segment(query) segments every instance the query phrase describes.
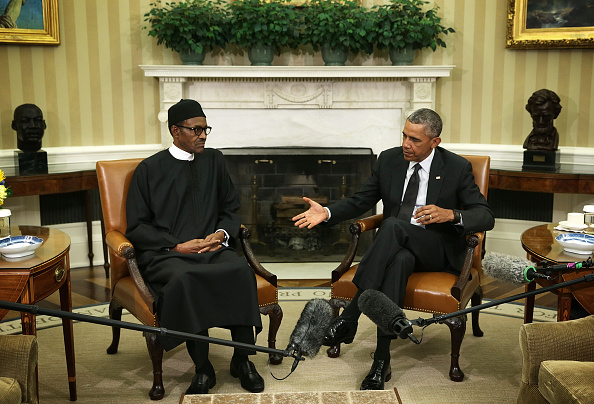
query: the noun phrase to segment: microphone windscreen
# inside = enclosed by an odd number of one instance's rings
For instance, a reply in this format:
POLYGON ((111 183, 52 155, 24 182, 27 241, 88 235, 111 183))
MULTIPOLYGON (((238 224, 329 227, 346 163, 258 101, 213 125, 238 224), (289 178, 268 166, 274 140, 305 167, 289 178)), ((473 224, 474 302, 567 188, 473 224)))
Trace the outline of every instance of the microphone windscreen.
POLYGON ((322 345, 326 333, 333 319, 333 310, 329 302, 323 299, 313 299, 307 302, 302 312, 290 337, 290 342, 287 349, 292 348, 300 351, 303 354, 311 358, 315 357, 322 345))
POLYGON ((361 312, 368 316, 374 323, 382 329, 385 333, 390 334, 395 333, 392 326, 394 320, 405 316, 403 310, 390 299, 390 298, 380 291, 369 289, 361 293, 358 302, 358 306, 361 312))
POLYGON ((484 272, 488 275, 498 280, 518 284, 525 284, 530 282, 525 277, 525 272, 526 268, 535 266, 530 260, 498 253, 487 253, 482 260, 482 267, 484 272))

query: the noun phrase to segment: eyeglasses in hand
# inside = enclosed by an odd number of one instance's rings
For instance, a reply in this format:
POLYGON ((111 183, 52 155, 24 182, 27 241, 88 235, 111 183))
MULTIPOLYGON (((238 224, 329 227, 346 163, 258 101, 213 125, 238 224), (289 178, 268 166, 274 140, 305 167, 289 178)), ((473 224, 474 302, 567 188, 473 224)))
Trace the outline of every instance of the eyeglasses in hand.
POLYGON ((198 126, 194 127, 190 127, 179 125, 174 125, 180 128, 184 128, 193 131, 196 136, 200 136, 204 130, 205 135, 209 135, 213 127, 209 126, 204 127, 198 126))

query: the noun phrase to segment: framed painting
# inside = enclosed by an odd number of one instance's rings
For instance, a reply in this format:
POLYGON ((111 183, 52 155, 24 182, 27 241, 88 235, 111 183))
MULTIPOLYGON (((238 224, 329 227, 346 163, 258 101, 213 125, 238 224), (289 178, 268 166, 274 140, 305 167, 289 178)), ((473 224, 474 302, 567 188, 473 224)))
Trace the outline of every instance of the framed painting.
POLYGON ((59 45, 58 0, 0 0, 0 43, 54 45, 59 45))
POLYGON ((570 48, 594 47, 594 8, 592 0, 508 0, 508 8, 506 38, 506 48, 525 49, 570 48))

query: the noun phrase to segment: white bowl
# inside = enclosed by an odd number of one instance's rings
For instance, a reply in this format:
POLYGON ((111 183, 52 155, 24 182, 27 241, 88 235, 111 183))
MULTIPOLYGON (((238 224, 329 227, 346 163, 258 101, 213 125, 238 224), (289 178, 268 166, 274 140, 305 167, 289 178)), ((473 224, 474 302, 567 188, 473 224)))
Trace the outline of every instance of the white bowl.
POLYGON ((587 234, 574 234, 567 233, 563 234, 560 234, 555 238, 558 243, 563 247, 565 251, 578 254, 591 254, 594 250, 594 236, 587 234))
POLYGON ((16 236, 3 239, 0 243, 0 253, 7 258, 18 258, 33 254, 36 249, 43 243, 43 239, 32 236, 16 236))

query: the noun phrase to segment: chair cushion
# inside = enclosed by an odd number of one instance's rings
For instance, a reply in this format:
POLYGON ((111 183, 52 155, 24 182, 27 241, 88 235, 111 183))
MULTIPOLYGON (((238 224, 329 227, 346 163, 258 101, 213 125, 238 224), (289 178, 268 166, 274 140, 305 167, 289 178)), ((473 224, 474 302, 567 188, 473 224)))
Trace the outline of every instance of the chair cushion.
POLYGON ((468 281, 461 300, 459 303, 451 294, 451 289, 459 278, 455 275, 444 272, 416 272, 411 275, 408 280, 404 304, 404 308, 414 310, 441 314, 445 314, 460 310, 466 306, 472 295, 479 285, 479 277, 476 269, 472 267, 471 272, 472 279, 468 281))
POLYGON ((258 301, 260 307, 268 306, 269 305, 278 303, 278 299, 277 288, 265 279, 259 275, 255 273, 257 283, 258 301))
POLYGON ((4 377, 0 377, 0 403, 5 404, 22 404, 22 392, 19 384, 17 380, 12 378, 4 377))
POLYGON ((152 313, 142 298, 135 285, 132 277, 128 276, 121 279, 116 283, 112 293, 112 298, 116 300, 121 305, 145 325, 154 326, 158 326, 158 324, 155 313, 152 313))
POLYGON ((335 299, 339 299, 349 301, 353 298, 357 291, 357 287, 352 283, 352 281, 356 272, 358 265, 354 265, 343 274, 336 282, 332 283, 331 288, 331 297, 335 299))
POLYGON ((538 388, 543 397, 551 403, 591 403, 594 396, 594 362, 565 361, 549 360, 542 362, 540 367, 538 388))
MULTIPOLYGON (((478 271, 473 267, 471 271, 472 278, 468 283, 463 294, 463 299, 459 303, 451 294, 451 289, 457 280, 457 276, 444 272, 415 272, 409 278, 407 285, 404 308, 413 310, 443 314, 454 312, 466 307, 473 293, 479 287, 479 280, 478 271)), ((352 282, 354 276, 358 265, 354 265, 342 275, 340 279, 332 284, 331 294, 332 298, 350 301, 354 296, 357 290, 356 286, 352 282)))

